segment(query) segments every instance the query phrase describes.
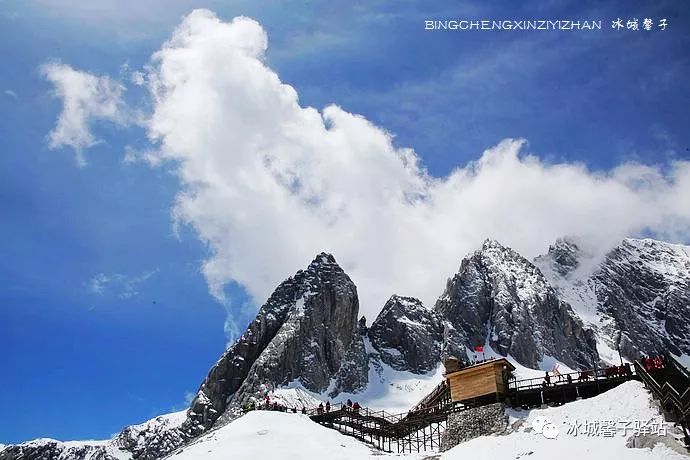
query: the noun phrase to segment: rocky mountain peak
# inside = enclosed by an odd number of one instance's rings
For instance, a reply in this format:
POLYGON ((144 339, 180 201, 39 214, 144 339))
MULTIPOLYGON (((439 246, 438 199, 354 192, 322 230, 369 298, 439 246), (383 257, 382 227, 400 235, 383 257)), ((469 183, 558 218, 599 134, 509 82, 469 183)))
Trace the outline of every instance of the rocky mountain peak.
POLYGON ((336 266, 340 268, 336 261, 335 257, 331 253, 321 252, 315 257, 309 265, 309 269, 321 267, 336 266))
POLYGON ((690 354, 690 246, 679 245, 648 239, 635 239, 629 238, 610 251, 588 282, 596 296, 598 311, 603 320, 602 335, 608 337, 609 345, 620 350, 621 354, 630 359, 645 354, 657 353, 668 350, 676 354, 690 354))
POLYGON ((440 317, 423 305, 421 301, 415 298, 393 295, 386 303, 368 331, 368 335, 373 345, 379 352, 382 361, 397 370, 405 370, 417 373, 424 373, 436 368, 440 360, 440 354, 443 337, 443 325, 440 317))
POLYGON ((581 250, 574 240, 566 237, 557 239, 555 243, 550 245, 546 255, 537 257, 534 262, 538 265, 542 263, 548 263, 554 271, 562 276, 566 276, 574 270, 580 265, 581 250))
POLYGON ((267 385, 279 385, 298 380, 307 389, 318 392, 324 391, 340 368, 344 356, 357 333, 358 299, 356 287, 330 254, 320 253, 308 266, 280 284, 259 311, 255 319, 235 344, 231 346, 211 370, 199 389, 190 407, 188 421, 185 427, 195 434, 208 429, 225 412, 225 419, 231 419, 236 408, 259 398, 267 385))
POLYGON ((448 347, 457 357, 465 356, 465 349, 488 342, 500 354, 511 355, 521 364, 535 368, 547 357, 553 357, 573 367, 584 367, 590 365, 597 352, 591 333, 584 330, 581 321, 577 319, 569 305, 558 298, 557 294, 537 267, 514 250, 492 240, 486 240, 480 249, 462 261, 459 272, 448 280, 446 288, 433 309, 450 324, 454 337, 448 347))

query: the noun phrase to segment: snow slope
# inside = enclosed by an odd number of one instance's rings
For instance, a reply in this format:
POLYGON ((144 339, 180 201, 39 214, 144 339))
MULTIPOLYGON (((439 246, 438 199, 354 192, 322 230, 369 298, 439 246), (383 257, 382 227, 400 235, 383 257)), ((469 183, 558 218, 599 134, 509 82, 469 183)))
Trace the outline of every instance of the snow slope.
MULTIPOLYGON (((632 434, 631 429, 626 437, 618 433, 612 437, 577 435, 568 434, 568 427, 575 421, 581 422, 607 420, 620 421, 624 420, 635 421, 661 420, 661 416, 652 404, 650 397, 640 382, 629 382, 596 397, 567 404, 562 406, 524 412, 510 410, 511 421, 514 425, 522 425, 511 433, 503 436, 486 436, 474 439, 459 445, 445 453, 441 458, 445 460, 456 460, 472 458, 481 459, 511 459, 528 458, 532 460, 551 459, 566 460, 601 459, 682 459, 686 460, 690 457, 659 443, 653 449, 645 448, 630 448, 625 446, 632 434), (538 417, 546 417, 560 429, 556 439, 549 439, 533 430, 538 417)), ((674 445, 675 441, 669 439, 669 444, 674 445)))
POLYGON ((370 363, 369 374, 369 383, 365 390, 357 393, 341 393, 335 398, 328 397, 328 390, 320 394, 307 390, 297 381, 292 382, 285 388, 279 388, 269 393, 271 399, 290 407, 303 407, 312 408, 318 406, 319 402, 329 401, 333 404, 343 403, 348 399, 359 402, 361 406, 377 410, 384 410, 390 413, 403 413, 407 411, 429 393, 442 381, 443 366, 439 365, 435 370, 425 374, 415 374, 411 372, 396 370, 378 361, 374 361, 370 363))
POLYGON ((318 459, 372 459, 374 452, 368 447, 353 438, 341 434, 334 430, 326 428, 313 422, 306 415, 266 411, 253 411, 231 423, 202 437, 172 456, 176 460, 226 460, 230 458, 237 459, 293 459, 297 460, 318 459))
MULTIPOLYGON (((594 398, 574 402, 563 406, 538 410, 509 412, 511 424, 514 428, 506 435, 480 437, 462 444, 440 455, 441 460, 491 459, 570 460, 595 459, 626 459, 687 460, 688 456, 675 451, 661 443, 651 448, 630 448, 625 446, 632 432, 627 436, 601 437, 574 436, 567 433, 568 423, 573 421, 616 420, 661 420, 659 415, 643 385, 638 382, 629 382, 594 398), (556 439, 548 439, 534 430, 539 418, 547 418, 559 427, 560 433, 556 439)), ((433 452, 406 455, 388 454, 374 450, 354 439, 312 422, 308 417, 298 414, 264 411, 253 411, 230 424, 211 432, 171 456, 176 460, 224 460, 228 458, 246 459, 265 458, 296 459, 365 459, 391 457, 419 460, 431 456, 433 452)), ((670 440, 669 446, 676 441, 670 440)))

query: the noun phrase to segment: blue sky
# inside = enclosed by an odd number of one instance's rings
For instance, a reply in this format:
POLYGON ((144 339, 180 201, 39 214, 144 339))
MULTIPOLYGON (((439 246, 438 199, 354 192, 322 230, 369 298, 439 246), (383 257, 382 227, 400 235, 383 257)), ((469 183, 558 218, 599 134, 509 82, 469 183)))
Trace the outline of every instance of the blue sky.
MULTIPOLYGON (((47 138, 62 108, 38 68, 55 59, 82 70, 118 79, 123 65, 143 69, 182 18, 195 7, 208 7, 225 21, 242 14, 260 21, 269 36, 266 64, 299 93, 301 105, 320 108, 333 102, 394 134, 395 146, 413 147, 432 176, 445 177, 506 137, 524 138, 543 162, 583 163, 592 170, 608 170, 627 160, 656 165, 665 170, 673 161, 690 159, 690 78, 690 7, 683 1, 649 2, 523 2, 434 2, 289 2, 281 6, 247 2, 140 1, 126 9, 118 2, 101 0, 79 7, 60 0, 0 1, 0 140, 2 147, 0 158, 0 351, 0 407, 11 416, 0 419, 0 442, 15 442, 41 436, 62 439, 105 438, 127 425, 185 406, 186 395, 195 390, 226 344, 226 310, 210 293, 200 267, 212 250, 186 225, 174 231, 170 212, 181 185, 173 167, 122 163, 126 145, 145 149, 148 143, 144 128, 95 122, 92 126, 101 142, 88 149, 88 166, 79 168, 70 149, 49 149, 47 138), (604 30, 592 32, 424 31, 424 19, 494 18, 499 19, 602 19, 604 30), (615 18, 668 18, 666 31, 613 31, 609 23, 615 18)), ((255 302, 238 282, 225 285, 233 320, 242 328, 253 316, 255 302)), ((126 103, 145 111, 150 104, 144 89, 128 85, 126 103)), ((286 277, 308 262, 308 258, 282 275, 286 277)))

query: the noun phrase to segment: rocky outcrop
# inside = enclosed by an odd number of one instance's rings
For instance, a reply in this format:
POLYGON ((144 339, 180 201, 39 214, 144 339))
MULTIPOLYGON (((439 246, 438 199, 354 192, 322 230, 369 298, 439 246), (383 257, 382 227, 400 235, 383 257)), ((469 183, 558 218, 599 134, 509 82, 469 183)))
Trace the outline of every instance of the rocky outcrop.
POLYGON ((144 460, 151 460, 159 458, 171 452, 185 443, 188 439, 184 431, 178 428, 184 419, 181 413, 175 413, 157 417, 141 424, 129 426, 122 430, 112 441, 113 446, 131 453, 133 459, 144 460))
POLYGON ((61 442, 53 440, 43 439, 16 445, 7 446, 0 451, 0 460, 53 460, 58 459, 81 460, 117 460, 119 459, 108 452, 105 446, 84 445, 74 446, 68 446, 61 442))
POLYGON ((562 277, 566 277, 580 266, 582 253, 578 245, 573 239, 567 238, 559 238, 555 243, 549 246, 548 253, 535 259, 535 265, 541 268, 543 264, 548 264, 553 271, 562 277))
POLYGON ((183 431, 179 428, 185 417, 183 411, 159 416, 141 424, 128 426, 112 439, 107 441, 81 441, 65 442, 49 439, 40 439, 16 445, 8 446, 4 449, 0 448, 0 460, 51 460, 55 459, 66 460, 116 460, 124 458, 130 458, 138 460, 151 460, 161 458, 184 444, 188 439, 183 431))
POLYGON ((570 306, 559 298, 537 267, 513 250, 487 239, 480 250, 462 261, 459 272, 447 282, 446 289, 435 305, 435 311, 450 324, 456 332, 454 340, 463 342, 452 345, 458 349, 463 345, 469 348, 487 343, 499 354, 513 356, 520 364, 537 369, 545 357, 552 357, 574 368, 591 367, 592 362, 598 358, 593 334, 584 328, 581 321, 576 318, 570 306))
POLYGON ((335 377, 333 388, 329 392, 329 396, 333 398, 342 393, 355 393, 365 390, 368 383, 369 363, 369 359, 364 341, 366 336, 360 332, 352 341, 349 349, 344 358, 341 366, 335 377))
POLYGON ((669 351, 677 355, 690 353, 690 247, 669 244, 652 240, 639 240, 627 239, 609 253, 590 279, 595 291, 601 314, 612 319, 606 333, 617 341, 622 355, 630 359, 638 357, 642 354, 656 354, 669 351))
POLYGON ((501 402, 480 407, 468 409, 463 411, 449 414, 447 421, 446 429, 442 435, 440 451, 444 452, 454 447, 459 444, 481 436, 501 434, 506 431, 508 424, 508 417, 505 412, 505 407, 501 402))
POLYGON ((330 254, 322 253, 304 270, 280 284, 260 310, 256 318, 234 345, 230 347, 211 370, 199 389, 191 405, 187 421, 183 427, 192 434, 197 434, 209 428, 228 407, 235 408, 259 398, 266 384, 279 385, 298 380, 305 388, 317 392, 325 391, 340 368, 357 330, 358 300, 356 287, 330 254))
POLYGON ((372 344, 378 351, 381 359, 384 363, 397 370, 406 370, 415 373, 424 373, 436 368, 440 361, 441 347, 443 339, 443 324, 440 317, 425 307, 418 299, 393 295, 386 303, 376 319, 369 329, 368 334, 372 344))
POLYGON ((642 354, 655 354, 667 350, 677 355, 690 353, 690 247, 671 244, 649 239, 626 239, 600 259, 583 252, 573 241, 560 240, 550 247, 548 253, 535 260, 557 291, 560 297, 572 305, 583 320, 596 329, 599 342, 615 353, 607 359, 612 362, 618 362, 617 349, 626 359, 636 359, 642 354))

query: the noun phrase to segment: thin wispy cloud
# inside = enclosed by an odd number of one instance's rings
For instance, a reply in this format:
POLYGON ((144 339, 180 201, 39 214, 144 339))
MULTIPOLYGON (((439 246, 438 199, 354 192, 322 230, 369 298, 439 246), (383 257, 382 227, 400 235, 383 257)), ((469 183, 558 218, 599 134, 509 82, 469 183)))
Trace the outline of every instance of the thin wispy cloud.
POLYGON ((87 283, 87 288, 92 294, 102 296, 115 296, 121 299, 126 300, 131 299, 139 295, 141 286, 148 280, 158 273, 159 269, 154 269, 134 276, 115 273, 109 274, 103 273, 99 273, 93 276, 87 283))
POLYGON ((41 66, 41 74, 54 85, 54 95, 62 101, 62 110, 58 118, 56 126, 49 134, 49 148, 54 149, 65 147, 71 147, 75 152, 78 165, 83 166, 87 163, 83 153, 85 149, 98 143, 99 139, 92 134, 91 125, 95 120, 108 121, 118 124, 127 124, 127 119, 123 97, 125 87, 118 82, 106 76, 96 76, 87 72, 77 71, 70 66, 59 62, 51 62, 41 66))

